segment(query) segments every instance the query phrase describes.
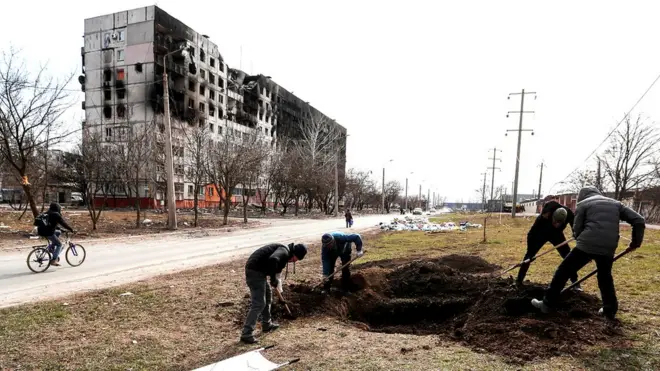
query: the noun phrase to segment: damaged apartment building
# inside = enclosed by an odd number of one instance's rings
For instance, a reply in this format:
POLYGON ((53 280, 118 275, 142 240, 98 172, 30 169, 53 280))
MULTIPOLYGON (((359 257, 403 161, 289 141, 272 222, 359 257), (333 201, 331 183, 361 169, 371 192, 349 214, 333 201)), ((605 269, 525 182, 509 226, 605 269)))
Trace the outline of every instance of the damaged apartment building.
MULTIPOLYGON (((208 133, 209 139, 217 139, 223 136, 239 137, 259 133, 275 151, 280 140, 287 137, 296 138, 300 127, 313 116, 327 118, 313 107, 263 75, 249 75, 242 71, 230 68, 217 47, 208 36, 197 32, 156 6, 150 6, 87 19, 84 23, 84 45, 81 49, 83 74, 78 78, 85 95, 83 106, 85 113, 84 130, 101 136, 105 142, 121 143, 127 139, 125 134, 141 125, 163 129, 164 97, 163 71, 167 71, 169 90, 170 115, 172 124, 175 183, 177 207, 186 208, 191 207, 194 187, 185 177, 185 151, 182 130, 196 126, 204 128, 208 133), (181 53, 180 48, 185 48, 186 53, 181 53)), ((156 207, 162 204, 165 175, 145 174, 144 184, 139 196, 142 207, 156 207)), ((207 185, 200 200, 202 207, 216 206, 220 201, 218 192, 207 185)), ((133 205, 135 200, 113 197, 111 206, 119 207, 133 205)), ((345 143, 341 143, 340 174, 342 179, 345 167, 345 143)), ((151 173, 162 174, 162 168, 152 168, 151 173)), ((256 191, 254 203, 260 202, 260 191, 256 191)), ((338 124, 328 120, 345 134, 346 130, 338 124)), ((154 136, 160 138, 158 130, 154 130, 154 136)), ((238 188, 234 198, 243 190, 238 188)))

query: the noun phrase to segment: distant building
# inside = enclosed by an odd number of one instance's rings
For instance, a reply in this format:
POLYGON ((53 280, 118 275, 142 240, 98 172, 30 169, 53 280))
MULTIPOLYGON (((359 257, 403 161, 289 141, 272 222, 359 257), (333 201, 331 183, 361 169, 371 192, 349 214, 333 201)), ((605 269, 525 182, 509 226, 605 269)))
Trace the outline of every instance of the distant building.
MULTIPOLYGON (((128 132, 138 125, 156 124, 163 131, 164 95, 163 72, 167 71, 173 132, 175 187, 177 207, 191 207, 194 197, 192 184, 185 179, 186 155, 183 143, 183 133, 175 129, 196 126, 207 128, 209 140, 217 140, 224 136, 242 137, 257 133, 275 150, 283 138, 299 136, 299 128, 314 118, 326 120, 337 127, 344 135, 341 143, 339 171, 340 185, 344 183, 346 130, 303 100, 262 74, 253 76, 227 65, 217 45, 206 35, 199 33, 156 6, 147 6, 84 20, 84 45, 81 49, 83 72, 79 79, 85 94, 83 105, 85 116, 83 127, 86 132, 100 133, 105 142, 122 144, 128 132), (186 46, 191 53, 188 57, 174 51, 186 46)), ((154 165, 149 172, 162 175, 145 177, 138 196, 142 205, 158 206, 164 198, 164 168, 154 165)), ((136 204, 118 189, 108 206, 120 207, 136 204)), ((216 191, 215 195, 201 198, 203 207, 217 206, 225 192, 216 191)), ((251 202, 260 203, 258 190, 251 202)))

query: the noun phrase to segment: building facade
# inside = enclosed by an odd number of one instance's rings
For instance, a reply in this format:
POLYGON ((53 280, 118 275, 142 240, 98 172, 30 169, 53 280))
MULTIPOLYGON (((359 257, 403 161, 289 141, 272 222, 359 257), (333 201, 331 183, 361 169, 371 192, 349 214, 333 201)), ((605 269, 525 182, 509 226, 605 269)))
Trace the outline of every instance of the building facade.
MULTIPOLYGON (((174 167, 177 207, 191 207, 194 194, 192 184, 185 178, 186 158, 183 131, 195 126, 204 128, 210 140, 217 140, 223 136, 242 137, 259 134, 265 143, 276 151, 279 140, 288 137, 295 138, 300 127, 313 117, 320 117, 330 122, 346 134, 346 130, 263 74, 252 76, 228 66, 218 48, 207 35, 202 35, 156 6, 148 6, 87 19, 84 23, 84 45, 81 49, 83 72, 79 79, 85 93, 83 130, 101 135, 107 143, 121 143, 126 141, 126 134, 142 125, 154 128, 154 136, 158 137, 157 128, 164 129, 164 87, 163 72, 167 71, 170 112, 173 134, 174 167)), ((140 203, 155 206, 161 205, 163 200, 164 168, 154 165, 144 177, 144 187, 139 190, 140 203)), ((216 194, 200 197, 203 207, 216 206, 225 192, 215 190, 216 194)), ((340 157, 340 177, 343 183, 345 164, 345 135, 340 157)), ((114 207, 131 206, 136 201, 114 197, 114 207)), ((252 202, 260 203, 257 191, 252 202)), ((207 192, 208 185, 201 190, 207 192)))

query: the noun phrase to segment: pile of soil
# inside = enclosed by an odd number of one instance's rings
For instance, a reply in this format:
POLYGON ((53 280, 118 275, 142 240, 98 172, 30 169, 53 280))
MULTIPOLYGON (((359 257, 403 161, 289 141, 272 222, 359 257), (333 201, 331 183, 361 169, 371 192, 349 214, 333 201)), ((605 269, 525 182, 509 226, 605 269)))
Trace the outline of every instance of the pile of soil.
MULTIPOLYGON (((522 289, 516 289, 511 279, 493 278, 492 273, 500 268, 476 256, 449 255, 438 259, 429 260, 373 262, 354 267, 352 278, 355 292, 349 296, 342 296, 337 292, 325 295, 313 290, 308 284, 290 285, 287 291, 287 303, 296 316, 332 315, 347 320, 363 322, 370 331, 426 335, 438 333, 442 338, 460 342, 477 350, 495 353, 515 362, 524 362, 568 353, 577 354, 587 345, 614 343, 621 345, 621 338, 606 331, 605 321, 597 315, 601 300, 592 295, 571 292, 566 294, 556 312, 544 315, 531 305, 531 298, 543 298, 544 287, 531 284, 522 289)), ((274 305, 273 312, 281 311, 281 306, 274 305)))

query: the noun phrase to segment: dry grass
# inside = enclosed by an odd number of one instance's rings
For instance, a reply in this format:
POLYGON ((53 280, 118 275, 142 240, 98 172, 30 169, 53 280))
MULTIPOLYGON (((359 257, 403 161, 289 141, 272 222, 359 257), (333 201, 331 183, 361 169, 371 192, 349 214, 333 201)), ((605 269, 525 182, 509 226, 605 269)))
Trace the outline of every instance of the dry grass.
MULTIPOLYGON (((243 317, 247 291, 243 277, 243 260, 231 263, 165 276, 121 287, 54 301, 0 310, 0 369, 171 370, 190 370, 253 348, 237 343, 243 317), (133 295, 120 296, 127 291, 133 295)), ((284 323, 280 331, 264 336, 263 343, 278 345, 266 354, 277 362, 299 357, 303 360, 290 369, 367 370, 474 369, 521 369, 520 365, 511 365, 499 357, 466 348, 456 343, 441 342, 436 336, 421 336, 367 332, 334 317, 300 319, 284 323)), ((649 243, 637 252, 615 264, 614 273, 621 304, 621 316, 628 336, 634 339, 635 348, 619 349, 592 349, 581 358, 558 357, 522 367, 533 369, 660 369, 658 305, 660 301, 659 243, 649 243)), ((383 233, 366 237, 368 252, 363 261, 409 256, 437 256, 451 253, 477 254, 504 267, 519 261, 524 253, 524 236, 532 220, 503 218, 502 226, 493 219, 488 225, 488 244, 481 243, 483 230, 435 234, 416 232, 383 233)), ((295 276, 289 269, 289 280, 318 282, 320 270, 318 246, 313 246, 308 257, 298 265, 295 276)), ((527 279, 547 283, 560 259, 558 254, 549 254, 532 265, 527 279)), ((660 241, 660 232, 648 231, 647 240, 660 241)), ((593 278, 584 286, 587 291, 598 292, 593 278)))

